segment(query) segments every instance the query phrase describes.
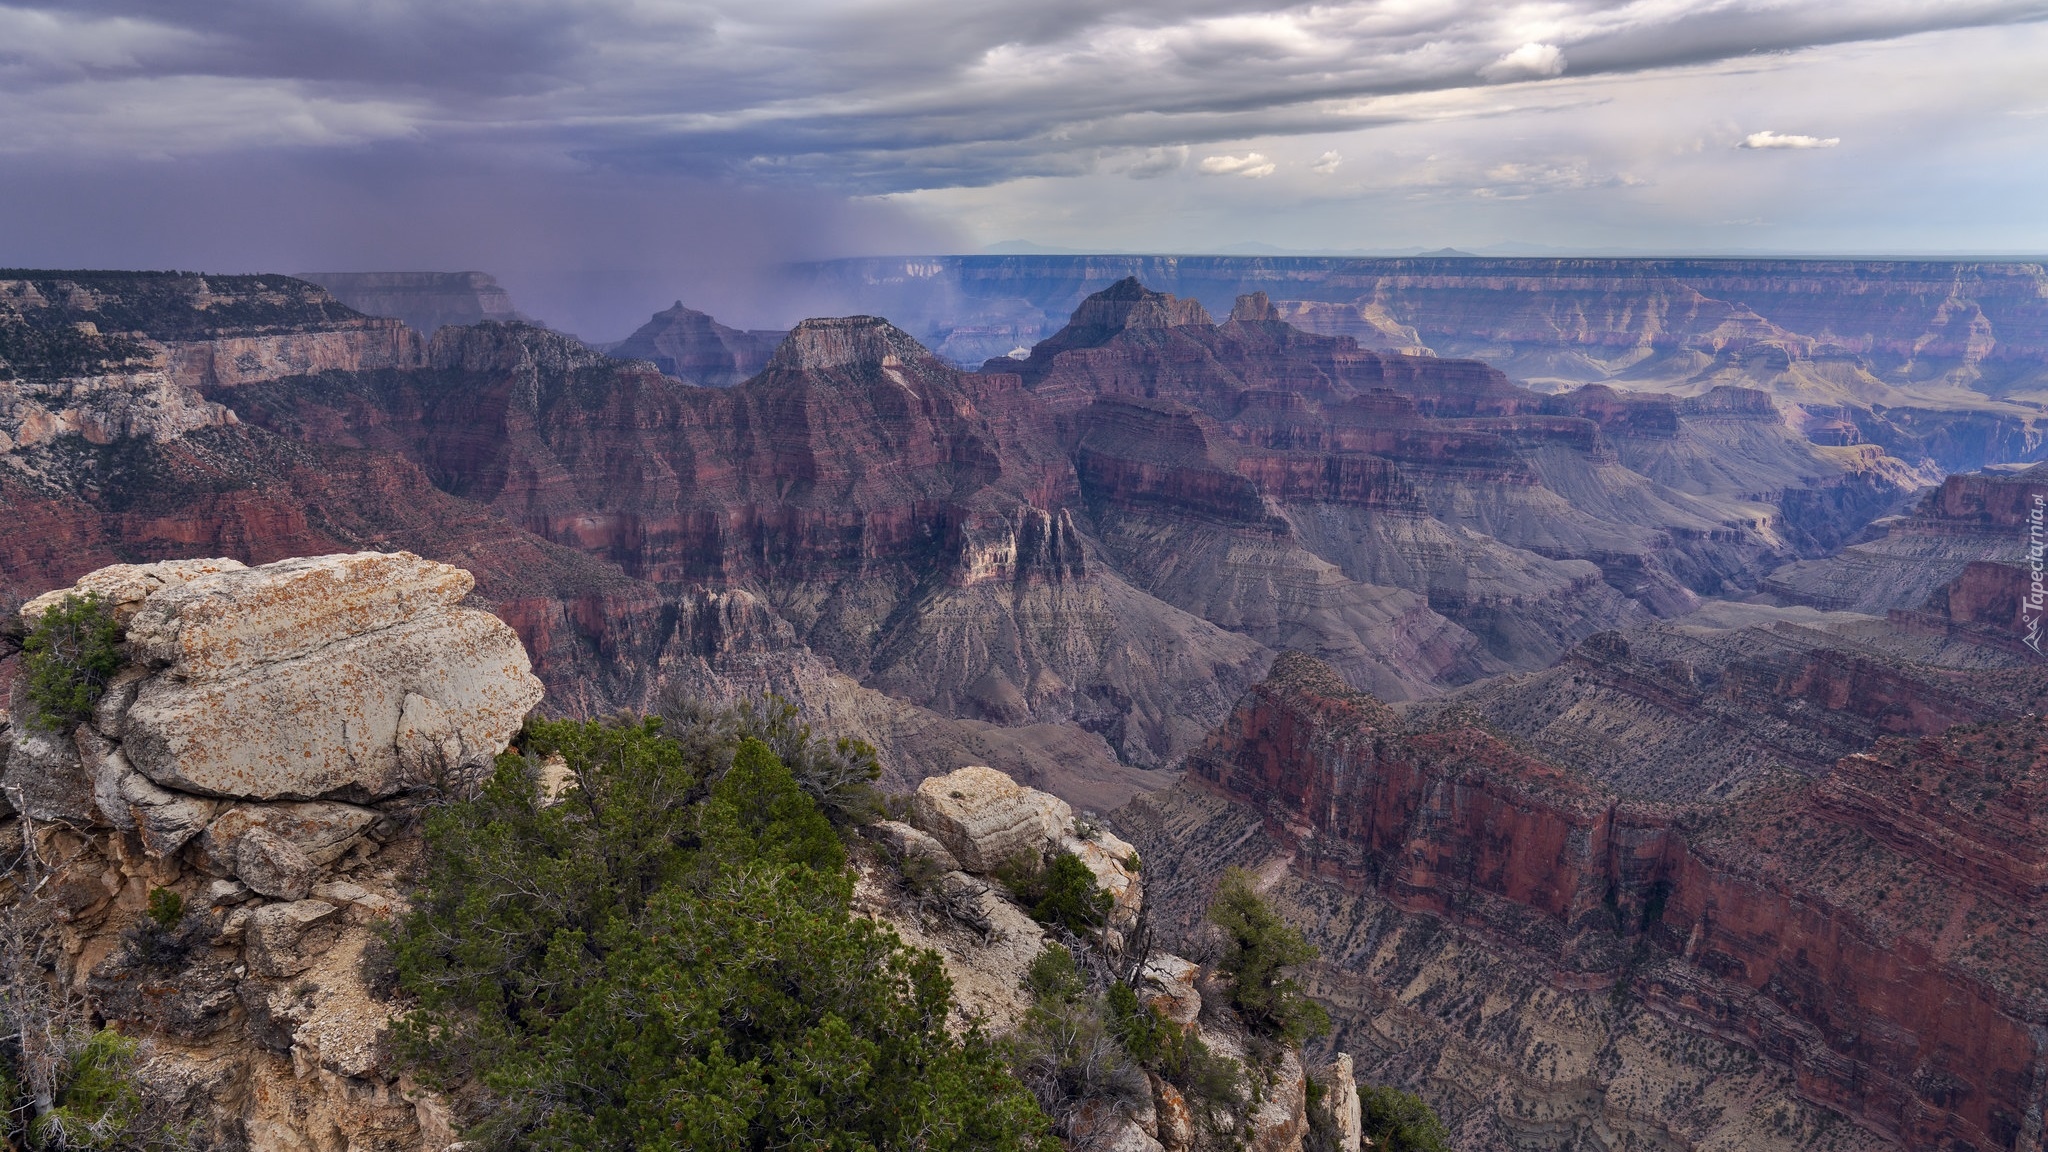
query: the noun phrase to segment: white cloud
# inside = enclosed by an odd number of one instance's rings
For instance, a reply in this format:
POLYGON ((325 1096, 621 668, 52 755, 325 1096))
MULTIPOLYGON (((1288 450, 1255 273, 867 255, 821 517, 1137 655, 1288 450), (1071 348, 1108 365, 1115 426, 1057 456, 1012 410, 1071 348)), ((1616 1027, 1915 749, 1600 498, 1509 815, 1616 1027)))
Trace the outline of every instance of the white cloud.
POLYGON ((1153 148, 1142 153, 1122 168, 1124 174, 1134 179, 1150 179, 1170 174, 1181 169, 1189 158, 1190 148, 1184 146, 1153 148))
POLYGON ((1558 76, 1564 71, 1567 63, 1560 48, 1556 45, 1531 42, 1501 56, 1492 63, 1479 70, 1481 76, 1488 80, 1501 81, 1558 76))
POLYGON ((1353 127, 1364 115, 1297 134, 1237 132, 1206 148, 1197 137, 1186 172, 1209 154, 1261 152, 1284 168, 1265 180, 1171 179, 1132 199, 1128 180, 1104 170, 1103 180, 1012 181, 981 192, 919 193, 912 201, 973 234, 1098 250, 1192 251, 1223 233, 1287 248, 1387 249, 1452 245, 1470 250, 1504 242, 1662 253, 1729 250, 2048 252, 2048 219, 2039 212, 2039 188, 2048 182, 2048 151, 2037 147, 2044 118, 2005 115, 2006 110, 2042 108, 2039 62, 2048 51, 2048 22, 1637 71, 1596 70, 1581 38, 1544 29, 1500 39, 1471 68, 1526 40, 1554 40, 1572 59, 1564 76, 1530 85, 1485 85, 1402 97, 1396 114, 1370 127, 1353 127), (1824 155, 1736 153, 1745 136, 1761 129, 1842 139, 1824 155), (1314 178, 1308 170, 1325 149, 1344 157, 1336 174, 1314 178), (1927 164, 1900 165, 1901 155, 1927 158, 1927 164))
POLYGON ((1782 134, 1769 130, 1748 134, 1737 147, 1745 149, 1816 149, 1836 147, 1841 142, 1839 137, 1822 138, 1810 135, 1782 134))
POLYGON ((1333 150, 1324 152, 1310 167, 1311 172, 1322 175, 1329 175, 1334 173, 1342 163, 1342 158, 1339 152, 1333 150))
POLYGON ((1200 163, 1199 168, 1203 173, 1211 175, 1237 175, 1256 179, 1271 175, 1276 169, 1277 165, 1261 153, 1254 151, 1243 156, 1219 155, 1206 157, 1200 163))

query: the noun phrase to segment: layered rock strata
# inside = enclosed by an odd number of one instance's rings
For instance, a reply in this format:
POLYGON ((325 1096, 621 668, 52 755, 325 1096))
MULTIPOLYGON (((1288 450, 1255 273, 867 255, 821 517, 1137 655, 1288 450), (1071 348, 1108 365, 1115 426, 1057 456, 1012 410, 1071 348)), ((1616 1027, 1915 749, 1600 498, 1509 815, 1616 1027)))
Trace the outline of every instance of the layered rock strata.
MULTIPOLYGON (((1946 736, 1884 740, 1871 755, 1848 756, 1818 780, 1761 782, 1722 805, 1693 807, 1624 801, 1575 772, 1534 758, 1455 718, 1415 731, 1311 661, 1287 656, 1188 768, 1197 787, 1242 804, 1277 854, 1261 862, 1302 877, 1292 898, 1317 906, 1324 931, 1371 933, 1332 941, 1327 989, 1355 1029, 1399 1003, 1426 1050, 1442 1051, 1469 1015, 1456 986, 1511 971, 1510 991, 1493 1001, 1503 1027, 1458 1044, 1463 1082, 1445 1102, 1483 1147, 1515 1146, 1546 1111, 1548 1130, 1630 1130, 1701 1147, 1746 1127, 1730 1098, 1700 1109, 1641 1099, 1644 1077, 1684 1094, 1717 1064, 1746 1067, 1747 1093, 1796 1094, 1908 1148, 2041 1148, 2043 979, 2039 916, 2048 828, 2039 777, 2048 767, 2048 736, 2037 718, 1951 729, 1946 736), (1395 979, 1426 980, 1451 999, 1413 1001, 1395 979), (1555 1093, 1575 1077, 1588 1099, 1567 1105, 1555 1093), (1441 941, 1470 940, 1467 962, 1452 961, 1441 941), (1601 1019, 1592 989, 1623 1010, 1601 1019), (1414 963, 1451 965, 1425 977, 1414 963), (1658 1025, 1625 1007, 1639 1000, 1658 1025)), ((1148 864, 1171 845, 1139 833, 1148 864)), ((1188 829, 1186 854, 1213 832, 1188 829)), ((1810 1111, 1794 1127, 1826 1124, 1810 1111)))
MULTIPOLYGON (((1925 495, 1904 515, 1883 518, 1869 526, 1866 536, 1836 554, 1788 564, 1769 575, 1761 588, 1785 601, 1828 609, 1881 613, 1923 610, 1973 564, 1992 564, 2023 571, 2036 538, 2032 517, 2038 507, 2048 521, 2048 466, 2037 465, 2022 471, 1950 475, 1925 495)), ((2048 544, 2048 524, 2039 539, 2048 544)))
POLYGON ((67 594, 99 593, 124 621, 130 657, 85 724, 46 732, 17 709, 1 787, 10 834, 29 848, 4 879, 12 971, 36 972, 107 1024, 150 1043, 141 1075, 148 1100, 176 1127, 193 1125, 209 1146, 290 1149, 435 1147, 436 1103, 400 1080, 389 1062, 387 991, 373 985, 381 923, 404 904, 402 887, 418 849, 410 793, 484 771, 542 695, 513 630, 488 614, 459 604, 474 582, 466 572, 400 552, 299 558, 252 568, 228 559, 103 568, 21 610, 32 621, 67 594), (182 910, 158 920, 165 893, 182 910))
POLYGON ((649 360, 663 373, 689 383, 715 387, 729 387, 752 377, 765 368, 775 349, 787 335, 787 331, 735 329, 719 323, 709 315, 683 306, 679 300, 669 309, 656 313, 622 342, 606 350, 615 358, 649 360))
POLYGON ((36 378, 69 388, 127 351, 64 324, 91 313, 162 345, 236 337, 300 341, 291 357, 256 353, 167 388, 195 421, 89 435, 62 430, 0 454, 0 510, 25 528, 0 537, 0 580, 27 596, 113 562, 227 555, 249 564, 336 551, 407 549, 475 572, 477 600, 516 628, 560 711, 647 709, 671 688, 726 701, 771 688, 881 748, 892 783, 986 762, 1100 808, 1123 801, 1196 745, 1281 647, 1312 651, 1385 699, 1421 699, 1499 671, 1544 667, 1588 634, 1688 612, 1702 595, 1747 588, 1785 557, 1816 553, 1881 509, 1908 478, 1870 446, 1822 450, 1794 436, 1761 395, 1728 388, 1681 400, 1591 390, 1545 397, 1476 362, 1374 353, 1285 325, 1271 301, 1248 295, 1220 325, 1199 305, 1126 282, 1087 300, 1068 327, 1024 357, 963 374, 873 316, 805 322, 749 381, 702 389, 526 324, 445 327, 401 356, 324 359, 320 349, 399 329, 353 314, 302 281, 79 276, 23 280, 41 303, 16 307, 36 378))
POLYGON ((1481 359, 1548 392, 1594 383, 1695 395, 1726 384, 1770 393, 1784 405, 1786 418, 1821 444, 1877 444, 1893 455, 1948 471, 2042 458, 2044 431, 2039 405, 2048 371, 2048 312, 2042 308, 2044 272, 2039 262, 1438 258, 991 256, 856 259, 813 266, 816 287, 858 309, 886 313, 951 356, 975 363, 1051 333, 1083 297, 1131 275, 1221 313, 1241 294, 1269 293, 1278 316, 1303 329, 1356 339, 1361 347, 1481 359))
POLYGON ((1452 715, 1474 716, 1557 763, 1567 764, 1622 796, 1652 800, 1720 799, 1777 770, 1815 776, 1885 736, 1941 735, 1954 725, 2013 719, 2048 708, 2048 667, 2019 641, 2017 601, 2008 570, 1989 565, 2000 578, 1990 591, 1974 580, 1955 592, 1956 617, 1915 614, 1913 619, 1717 603, 1679 621, 1589 636, 1549 670, 1494 678, 1406 710, 1409 723, 1428 723, 1452 715), (1999 626, 1971 622, 1977 614, 2002 610, 1999 626))

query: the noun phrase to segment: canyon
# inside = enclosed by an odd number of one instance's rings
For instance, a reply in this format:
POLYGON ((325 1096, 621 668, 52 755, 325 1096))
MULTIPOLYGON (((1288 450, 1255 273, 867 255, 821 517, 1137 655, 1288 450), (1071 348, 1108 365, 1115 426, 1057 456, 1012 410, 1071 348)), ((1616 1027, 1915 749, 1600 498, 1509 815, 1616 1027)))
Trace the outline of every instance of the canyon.
MULTIPOLYGON (((17 848, 0 868, 0 984, 10 1025, 10 1091, 73 1100, 85 1037, 119 1036, 122 1108, 97 1117, 109 1147, 455 1152, 494 1090, 408 1058, 403 1018, 420 1004, 394 954, 432 885, 436 816, 527 771, 540 809, 572 806, 600 768, 513 745, 543 691, 514 632, 503 622, 462 602, 475 583, 466 571, 399 551, 289 558, 253 568, 221 557, 102 567, 9 613, 7 637, 94 597, 119 637, 121 664, 91 708, 53 723, 43 701, 17 700, 0 718, 0 828, 17 848)), ((1260 1092, 1190 1099, 1167 1078, 1125 1067, 1119 1092, 1040 1096, 1055 1131, 1074 1147, 1147 1152, 1300 1152, 1309 1125, 1310 1078, 1356 1100, 1349 1057, 1311 1067, 1294 1044, 1275 1044, 1217 994, 1214 972, 1138 937, 1145 886, 1131 845, 1075 813, 1067 802, 981 765, 927 778, 903 803, 908 822, 875 819, 831 842, 854 866, 840 872, 849 911, 910 941, 948 974, 934 1005, 953 1032, 1043 1043, 1028 975, 1075 950, 1096 967, 1129 966, 1132 985, 1210 1052, 1261 1072, 1260 1092), (1035 921, 1003 875, 1018 856, 1070 855, 1104 894, 1102 919, 1082 935, 1035 921)), ((1339 1152, 1360 1152, 1357 1107, 1338 1123, 1339 1152)))
POLYGON ((21 595, 105 562, 228 553, 250 562, 351 548, 404 548, 475 571, 478 598, 519 629, 559 709, 645 708, 669 685, 722 697, 773 688, 876 741, 905 781, 945 767, 965 747, 1026 779, 1119 801, 1197 744, 1281 648, 1311 651, 1386 699, 1422 698, 1500 671, 1541 668, 1592 632, 1683 614, 1708 596, 1752 588, 1785 561, 1819 555, 1897 502, 1919 473, 1871 445, 1821 446, 1793 431, 1763 394, 1726 387, 1695 397, 1644 396, 1593 386, 1555 397, 1521 388, 1484 363, 1375 352, 1290 326, 1256 293, 1217 324, 1200 305, 1123 281, 1081 303, 1068 326, 1024 357, 962 373, 879 318, 806 321, 744 384, 704 389, 527 324, 443 327, 429 341, 391 320, 360 317, 306 283, 278 278, 48 277, 10 280, 2 499, 23 530, 0 544, 0 576, 21 595))
POLYGON ((851 309, 886 314, 945 356, 967 364, 1024 350, 1055 332, 1081 298, 1129 275, 1220 312, 1239 294, 1266 291, 1286 320, 1309 331, 1354 337, 1364 347, 1483 360, 1543 392, 1564 391, 1590 383, 1694 396, 1728 384, 1770 393, 1817 441, 1877 444, 1905 460, 1929 459, 1946 472, 2037 458, 2043 442, 2042 403, 2048 399, 2048 274, 2039 263, 1893 260, 1501 258, 1497 257, 1019 256, 854 258, 798 268, 804 284, 851 309))
MULTIPOLYGON (((1144 856, 1148 930, 1194 954, 1201 910, 1224 864, 1243 864, 1324 950, 1305 974, 1364 1079, 1419 1088, 1454 1124, 1462 1148, 2042 1148, 2044 839, 2037 728, 2048 681, 2027 637, 2029 512, 2048 487, 2031 388, 2044 348, 2024 266, 1759 267, 1745 262, 1321 262, 1108 258, 833 264, 815 275, 868 285, 889 314, 805 320, 787 334, 736 330, 677 303, 609 353, 502 314, 458 322, 366 315, 304 279, 168 274, 0 271, 0 617, 105 565, 410 554, 474 574, 443 608, 501 621, 528 655, 550 716, 653 710, 676 693, 729 702, 776 691, 821 729, 874 743, 891 789, 983 764, 1104 819, 1144 856), (1977 335, 1943 344, 1935 312, 1977 335)), ((414 280, 381 286, 485 300, 491 285, 414 280)), ((18 676, 19 631, 0 630, 0 686, 18 676)))

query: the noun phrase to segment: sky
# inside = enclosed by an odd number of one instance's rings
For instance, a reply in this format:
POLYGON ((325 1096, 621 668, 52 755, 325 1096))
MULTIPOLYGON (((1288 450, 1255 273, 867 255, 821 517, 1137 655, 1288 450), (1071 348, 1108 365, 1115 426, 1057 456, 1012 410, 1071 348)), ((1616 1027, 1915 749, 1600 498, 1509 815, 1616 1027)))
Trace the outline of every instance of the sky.
POLYGON ((747 0, 66 0, 61 4, 0 1, 0 265, 295 271, 476 268, 497 273, 528 312, 595 338, 614 338, 676 295, 742 324, 788 323, 790 304, 773 269, 789 261, 863 254, 979 251, 1008 243, 1087 251, 1360 251, 2048 253, 2048 0, 1601 0, 1255 3, 1250 0, 747 0))

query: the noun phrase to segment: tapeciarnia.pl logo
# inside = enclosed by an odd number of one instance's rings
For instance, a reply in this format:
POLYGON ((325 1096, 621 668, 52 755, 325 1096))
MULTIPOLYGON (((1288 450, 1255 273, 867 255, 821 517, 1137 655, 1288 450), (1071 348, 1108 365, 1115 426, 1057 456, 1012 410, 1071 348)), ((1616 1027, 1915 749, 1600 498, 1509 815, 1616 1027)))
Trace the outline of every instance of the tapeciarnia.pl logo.
POLYGON ((2024 643, 2038 654, 2048 655, 2042 651, 2042 627, 2044 610, 2048 610, 2048 585, 2044 585, 2044 572, 2048 572, 2048 524, 2043 523, 2048 517, 2048 496, 2038 492, 2033 495, 2029 519, 2029 537, 2028 560, 2030 583, 2028 593, 2023 602, 2021 612, 2026 631, 2024 643))

